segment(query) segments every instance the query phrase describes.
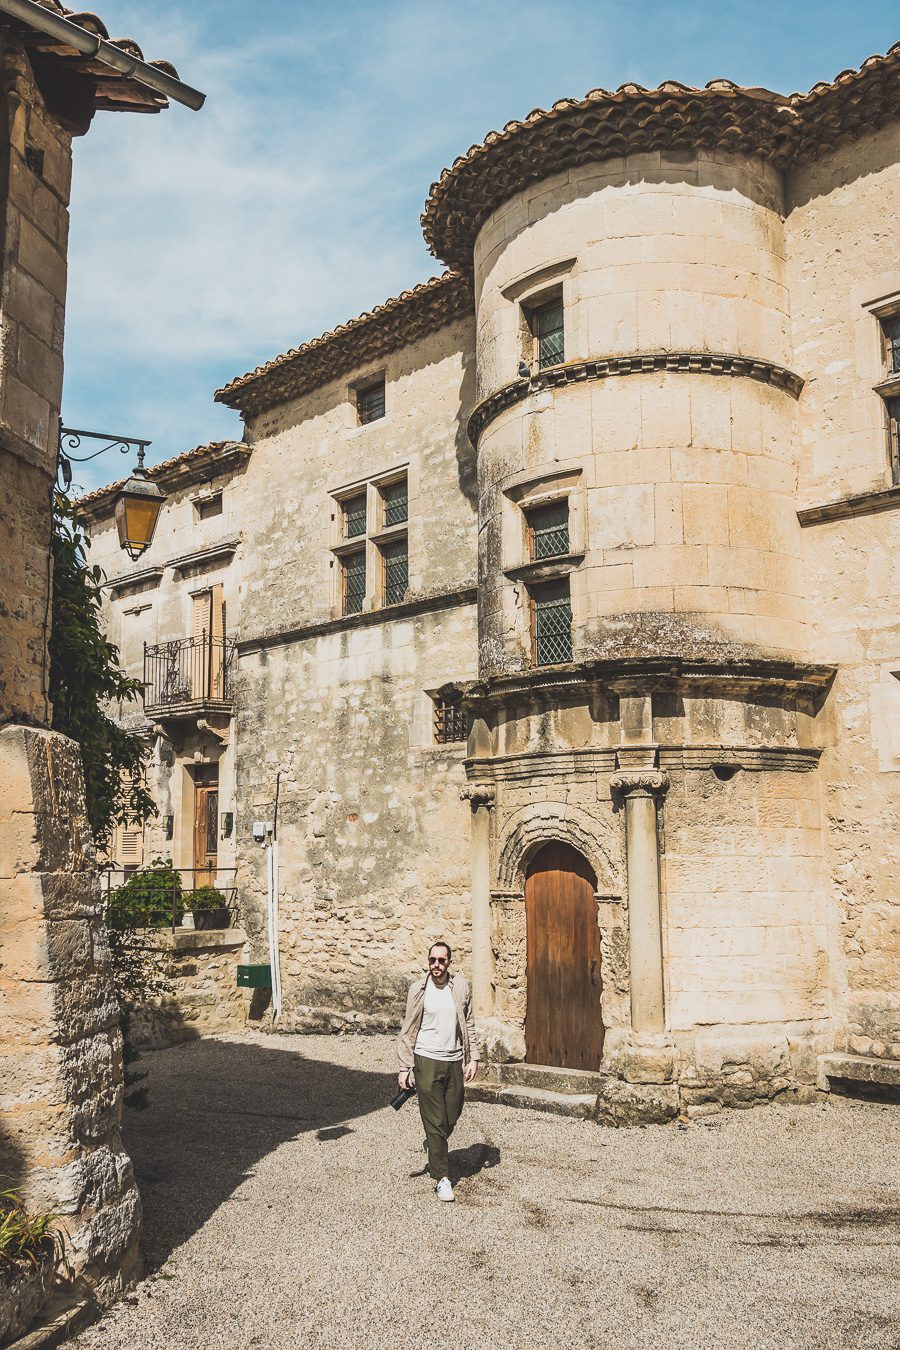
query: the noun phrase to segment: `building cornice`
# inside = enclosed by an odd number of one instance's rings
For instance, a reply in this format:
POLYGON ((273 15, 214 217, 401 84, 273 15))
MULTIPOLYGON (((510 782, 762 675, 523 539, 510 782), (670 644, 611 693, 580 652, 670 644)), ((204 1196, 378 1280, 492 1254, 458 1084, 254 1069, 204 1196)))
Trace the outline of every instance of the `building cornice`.
POLYGON ((403 603, 369 611, 247 637, 236 644, 239 657, 277 646, 284 645, 333 633, 380 625, 446 609, 475 605, 477 601, 477 588, 472 586, 438 594, 413 598, 403 603))
POLYGON ((474 301, 470 282, 450 271, 413 288, 375 308, 229 382, 215 393, 215 400, 240 411, 246 417, 302 395, 357 368, 374 362, 392 351, 403 348, 458 319, 474 316, 474 301))
MULTIPOLYGON (((243 467, 252 453, 252 447, 245 442, 221 441, 200 446, 147 469, 147 476, 165 491, 171 492, 216 478, 243 467)), ((115 496, 126 480, 118 480, 77 499, 74 504, 80 520, 88 524, 114 512, 115 496)))
POLYGON ((832 81, 819 83, 807 93, 784 95, 764 89, 741 87, 726 79, 716 79, 699 89, 670 80, 651 90, 630 82, 613 91, 594 89, 582 99, 564 99, 493 132, 454 161, 431 188, 420 223, 432 254, 460 273, 471 274, 474 240, 488 216, 526 186, 571 168, 637 153, 658 150, 718 150, 763 156, 780 168, 811 158, 843 142, 878 129, 900 116, 900 46, 898 42, 883 56, 872 56, 857 70, 844 71, 832 81))
POLYGON ((900 508, 900 484, 847 497, 808 507, 798 509, 797 514, 801 527, 879 513, 900 508))
POLYGON ((663 371, 677 373, 722 375, 748 378, 783 389, 797 399, 805 381, 800 376, 786 368, 765 360, 728 353, 684 352, 641 352, 618 356, 598 357, 563 363, 536 373, 529 379, 517 379, 492 393, 475 408, 468 421, 467 433, 474 448, 483 430, 506 409, 523 401, 535 392, 614 377, 663 371))

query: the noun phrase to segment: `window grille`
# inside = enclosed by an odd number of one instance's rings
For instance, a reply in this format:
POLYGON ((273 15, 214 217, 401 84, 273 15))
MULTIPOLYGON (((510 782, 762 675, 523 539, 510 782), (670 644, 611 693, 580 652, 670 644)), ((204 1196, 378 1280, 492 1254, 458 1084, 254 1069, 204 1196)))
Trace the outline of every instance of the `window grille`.
POLYGON ((527 516, 530 540, 530 552, 533 560, 569 554, 569 538, 568 501, 563 501, 531 510, 527 516))
POLYGON ((882 326, 885 340, 887 361, 887 369, 889 374, 900 374, 900 315, 896 315, 883 321, 882 326))
POLYGON ((384 379, 357 392, 357 405, 359 424, 364 425, 385 417, 385 388, 384 379))
POLYGON ((538 370, 564 362, 564 313, 563 306, 560 302, 538 309, 534 315, 534 331, 537 342, 538 370))
POLYGON ((571 609, 569 583, 565 581, 534 589, 532 597, 534 649, 535 665, 540 666, 570 662, 573 656, 571 632, 571 609))
POLYGON ((345 615, 356 614, 362 611, 366 590, 366 568, 365 551, 361 550, 350 555, 342 560, 343 586, 343 601, 342 610, 345 615))
POLYGON ((364 534, 366 529, 367 505, 367 494, 363 493, 358 496, 347 500, 342 504, 343 520, 343 537, 348 538, 353 538, 364 534))
POLYGON ((889 429, 889 446, 891 481, 893 485, 900 485, 900 398, 887 400, 887 406, 889 429))
POLYGON ((406 538, 384 546, 382 550, 383 568, 383 589, 385 606, 402 602, 406 595, 408 587, 408 544, 406 538))
POLYGON ((467 740, 467 721, 464 711, 458 702, 450 702, 435 698, 434 719, 434 733, 435 743, 444 744, 456 742, 463 742, 467 740))
POLYGON ((404 479, 387 485, 382 489, 383 513, 384 517, 383 524, 387 527, 407 522, 408 518, 408 481, 404 479))

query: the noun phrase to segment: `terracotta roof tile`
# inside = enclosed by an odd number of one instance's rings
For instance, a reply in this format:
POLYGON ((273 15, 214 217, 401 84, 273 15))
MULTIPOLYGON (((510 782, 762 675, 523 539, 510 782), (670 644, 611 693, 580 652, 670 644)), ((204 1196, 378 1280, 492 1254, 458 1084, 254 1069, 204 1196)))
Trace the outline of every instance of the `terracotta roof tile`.
POLYGON ((471 274, 473 245, 479 229, 491 212, 528 184, 567 168, 635 152, 667 148, 720 148, 763 155, 783 167, 900 117, 900 46, 898 42, 883 56, 869 57, 858 70, 844 71, 832 81, 817 84, 805 94, 782 95, 765 89, 741 87, 726 79, 714 79, 701 89, 670 80, 650 90, 629 82, 612 92, 596 88, 581 99, 564 99, 493 132, 454 161, 431 188, 421 220, 431 253, 462 274, 471 274))
POLYGON ((415 287, 322 335, 286 352, 243 376, 237 377, 215 393, 216 400, 250 414, 300 395, 354 368, 372 361, 460 318, 474 313, 474 303, 470 286, 460 275, 448 272, 415 287))
MULTIPOLYGON (((226 472, 249 458, 252 448, 245 443, 225 440, 207 443, 165 460, 146 470, 148 477, 164 488, 186 485, 226 472)), ((81 515, 87 519, 101 515, 112 506, 115 495, 128 479, 123 478, 75 499, 74 504, 81 515)))

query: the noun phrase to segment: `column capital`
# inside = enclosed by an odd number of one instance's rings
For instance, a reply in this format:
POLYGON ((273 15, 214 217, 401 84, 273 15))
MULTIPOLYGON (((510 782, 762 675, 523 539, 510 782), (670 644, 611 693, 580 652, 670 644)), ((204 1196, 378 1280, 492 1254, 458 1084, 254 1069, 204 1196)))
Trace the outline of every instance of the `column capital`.
POLYGON ((473 811, 481 807, 493 809, 496 799, 496 791, 493 785, 485 783, 472 783, 461 789, 460 794, 460 800, 468 800, 473 811))
POLYGON ((669 786, 669 778, 665 771, 654 769, 634 769, 636 770, 618 771, 610 777, 610 788, 612 793, 625 798, 633 796, 655 797, 664 795, 669 786))

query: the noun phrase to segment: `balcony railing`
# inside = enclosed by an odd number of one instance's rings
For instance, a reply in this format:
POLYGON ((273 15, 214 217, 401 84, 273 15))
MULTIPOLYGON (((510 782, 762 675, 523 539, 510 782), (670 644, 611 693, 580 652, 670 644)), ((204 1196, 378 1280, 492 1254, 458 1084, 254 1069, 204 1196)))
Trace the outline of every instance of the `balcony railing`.
POLYGON ((195 637, 175 640, 144 648, 144 710, 173 709, 211 703, 228 704, 232 699, 232 668, 235 645, 232 640, 203 634, 195 637))
POLYGON ((231 927, 239 917, 235 867, 219 867, 214 860, 205 868, 175 868, 162 860, 156 860, 152 866, 134 868, 115 866, 105 868, 103 874, 104 902, 114 928, 168 928, 174 931, 179 928, 218 929, 231 927))

